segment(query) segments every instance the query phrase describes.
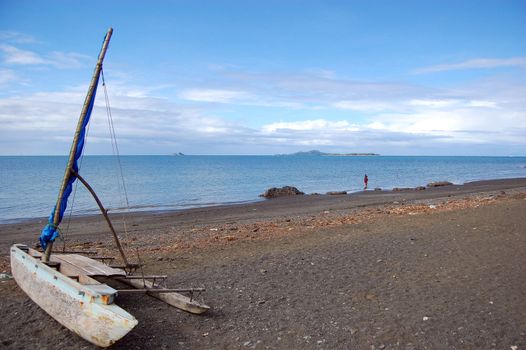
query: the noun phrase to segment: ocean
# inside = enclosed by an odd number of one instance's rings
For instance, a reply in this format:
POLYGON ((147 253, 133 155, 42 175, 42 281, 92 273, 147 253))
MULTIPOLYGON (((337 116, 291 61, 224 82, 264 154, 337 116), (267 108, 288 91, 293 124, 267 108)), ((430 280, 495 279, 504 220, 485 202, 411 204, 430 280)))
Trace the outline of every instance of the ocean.
MULTIPOLYGON (((415 156, 369 156, 347 157, 321 156, 120 156, 131 210, 174 210, 195 207, 256 201, 261 200, 258 196, 270 187, 294 186, 306 193, 321 193, 344 190, 354 192, 362 190, 364 173, 369 176, 369 188, 391 189, 395 187, 416 187, 435 181, 448 181, 459 184, 470 181, 503 178, 526 177, 526 157, 437 157, 415 156)), ((67 160, 66 156, 0 156, 0 222, 4 223, 39 217, 47 217, 55 204, 67 160)), ((116 159, 111 156, 85 156, 80 173, 91 185, 110 212, 122 210, 126 206, 116 159)), ((92 197, 82 185, 78 184, 74 200, 70 197, 67 214, 71 206, 73 215, 83 215, 97 213, 98 209, 92 197)))

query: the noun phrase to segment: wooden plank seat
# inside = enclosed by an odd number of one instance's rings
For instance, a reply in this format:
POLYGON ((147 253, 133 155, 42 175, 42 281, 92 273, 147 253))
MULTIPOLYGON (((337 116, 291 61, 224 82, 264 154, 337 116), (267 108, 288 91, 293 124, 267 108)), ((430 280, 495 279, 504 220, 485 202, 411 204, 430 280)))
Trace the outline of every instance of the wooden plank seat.
POLYGON ((55 254, 51 256, 51 261, 55 261, 61 263, 61 265, 65 263, 73 268, 83 275, 88 276, 120 277, 126 277, 126 272, 121 269, 113 268, 101 262, 79 254, 55 254))
MULTIPOLYGON (((43 265, 50 269, 55 270, 61 275, 68 277, 74 281, 78 282, 84 288, 78 292, 85 295, 89 295, 97 300, 96 302, 108 305, 113 303, 117 294, 117 290, 92 278, 86 274, 84 270, 76 266, 69 263, 67 258, 65 259, 57 259, 59 255, 54 254, 49 262, 43 265)), ((22 245, 14 246, 23 252, 40 263, 40 260, 43 254, 38 251, 22 245)), ((107 272, 114 272, 112 268, 107 272)), ((93 262, 100 264, 102 264, 94 260, 93 262)))
MULTIPOLYGON (((96 295, 100 296, 101 303, 108 305, 113 303, 118 291, 109 286, 98 281, 90 276, 111 276, 126 277, 125 271, 112 268, 100 262, 78 254, 55 254, 50 257, 50 261, 46 265, 55 269, 63 275, 68 277, 76 281, 87 288, 96 295)), ((42 253, 29 248, 28 253, 34 258, 39 259, 42 257, 42 253)))

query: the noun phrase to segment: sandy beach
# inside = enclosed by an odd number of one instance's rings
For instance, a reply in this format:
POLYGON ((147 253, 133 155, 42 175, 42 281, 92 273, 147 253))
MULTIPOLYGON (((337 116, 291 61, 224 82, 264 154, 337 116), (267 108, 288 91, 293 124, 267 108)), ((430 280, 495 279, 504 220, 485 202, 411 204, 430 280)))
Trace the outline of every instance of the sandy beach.
MULTIPOLYGON (((134 315, 140 324, 112 348, 117 349, 520 349, 526 348, 526 226, 526 178, 477 182, 419 190, 369 191, 345 195, 313 195, 274 199, 248 204, 199 208, 174 212, 148 212, 125 214, 127 232, 120 235, 132 260, 136 260, 135 250, 139 250, 141 260, 146 263, 145 272, 169 275, 169 285, 175 287, 204 287, 208 290, 199 297, 212 307, 207 314, 196 316, 180 311, 147 296, 131 295, 119 296, 117 303, 134 315)), ((8 349, 92 349, 96 348, 58 324, 27 297, 12 280, 0 281, 0 311, 4 315, 0 332, 0 347, 8 349)), ((103 255, 115 255, 110 235, 100 216, 74 217, 65 235, 69 249, 97 250, 103 255)), ((9 272, 9 246, 14 243, 34 244, 47 219, 41 218, 14 224, 0 225, 0 271, 9 272)), ((115 227, 122 232, 122 214, 114 214, 115 227)))

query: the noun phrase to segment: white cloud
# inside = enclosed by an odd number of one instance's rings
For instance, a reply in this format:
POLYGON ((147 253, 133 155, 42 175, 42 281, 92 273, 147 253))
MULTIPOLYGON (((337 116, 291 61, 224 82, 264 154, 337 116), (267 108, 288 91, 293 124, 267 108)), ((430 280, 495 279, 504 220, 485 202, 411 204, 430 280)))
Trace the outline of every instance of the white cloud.
POLYGON ((240 91, 229 90, 215 89, 189 89, 182 91, 179 95, 179 97, 186 100, 194 101, 207 102, 228 103, 233 102, 237 100, 245 99, 250 96, 246 92, 240 91))
POLYGON ((40 65, 50 65, 56 68, 65 69, 79 68, 84 66, 85 62, 92 59, 88 56, 76 53, 68 53, 56 51, 48 54, 44 57, 32 51, 24 50, 8 44, 0 44, 0 51, 2 51, 4 55, 4 64, 13 65, 31 65, 35 66, 40 65))
POLYGON ((310 120, 291 122, 278 122, 265 125, 262 126, 261 130, 266 133, 271 133, 276 132, 281 130, 298 131, 320 131, 324 130, 343 131, 347 131, 358 130, 352 125, 347 121, 330 121, 323 119, 318 119, 316 120, 310 120))
POLYGON ((497 108, 497 104, 496 103, 492 101, 477 100, 473 100, 468 102, 468 106, 472 107, 491 108, 497 108))
POLYGON ((457 100, 448 100, 428 99, 414 99, 409 101, 409 105, 416 106, 421 106, 433 108, 442 108, 452 106, 457 104, 460 102, 457 100))
POLYGON ((19 49, 11 45, 4 44, 0 45, 0 49, 4 54, 4 63, 8 64, 27 65, 36 65, 47 64, 46 60, 45 60, 35 53, 31 51, 19 49))
POLYGON ((479 69, 487 69, 503 67, 517 67, 526 68, 526 57, 514 57, 510 58, 501 59, 489 58, 478 58, 464 61, 459 63, 443 64, 420 68, 413 71, 419 75, 421 73, 429 73, 447 71, 456 70, 479 69))
POLYGON ((87 62, 93 62, 93 58, 86 55, 81 54, 72 52, 63 52, 55 51, 47 55, 46 63, 57 68, 65 68, 69 69, 80 68, 85 66, 87 62))
POLYGON ((8 42, 21 43, 27 44, 28 43, 32 43, 36 42, 35 38, 29 35, 23 33, 12 31, 0 31, 0 40, 8 42))
MULTIPOLYGON (((172 89, 172 86, 135 86, 127 82, 113 82, 110 87, 110 101, 122 153, 127 154, 169 153, 176 151, 193 154, 256 153, 284 153, 316 146, 328 151, 360 151, 387 154, 401 153, 412 154, 432 153, 434 149, 451 154, 491 149, 502 151, 526 149, 526 102, 523 97, 526 92, 526 85, 521 81, 490 79, 452 88, 435 90, 400 84, 361 83, 342 79, 314 76, 310 73, 289 75, 261 74, 259 79, 252 79, 240 73, 237 77, 224 80, 224 88, 186 88, 172 93, 183 99, 181 103, 159 97, 158 89, 172 89), (237 105, 243 105, 246 123, 228 116, 232 110, 238 115, 237 105), (265 122, 259 124, 251 119, 253 111, 265 122), (260 106, 279 107, 266 110, 260 106), (222 105, 209 105, 218 101, 222 105)), ((26 95, 0 99, 0 153, 22 152, 29 154, 67 152, 87 87, 83 85, 67 91, 26 95)), ((92 120, 89 153, 103 153, 112 148, 102 146, 108 141, 103 99, 99 95, 92 120)), ((217 87, 218 79, 213 79, 216 83, 207 85, 217 87)))
POLYGON ((344 101, 339 101, 332 104, 332 106, 338 109, 348 110, 352 110, 366 112, 375 112, 388 110, 394 108, 393 103, 386 102, 380 101, 363 101, 355 100, 357 101, 349 100, 342 100, 344 101))
POLYGON ((12 81, 14 81, 18 79, 16 73, 15 75, 14 71, 6 69, 0 69, 0 86, 4 85, 12 81))

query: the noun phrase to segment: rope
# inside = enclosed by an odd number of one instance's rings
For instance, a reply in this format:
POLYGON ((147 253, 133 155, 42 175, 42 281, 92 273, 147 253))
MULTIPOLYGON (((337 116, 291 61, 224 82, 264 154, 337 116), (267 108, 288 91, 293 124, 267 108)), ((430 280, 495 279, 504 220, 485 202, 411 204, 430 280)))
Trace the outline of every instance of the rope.
MULTIPOLYGON (((125 212, 122 216, 124 231, 126 237, 126 241, 130 242, 127 227, 126 217, 125 213, 130 213, 129 212, 129 201, 125 182, 123 173, 122 164, 115 131, 111 109, 107 90, 105 80, 104 72, 105 71, 101 70, 101 76, 105 99, 106 109, 108 124, 112 146, 112 151, 115 158, 118 171, 119 175, 117 179, 118 185, 119 195, 122 202, 122 197, 124 192, 125 212)), ((140 258, 138 247, 136 251, 139 262, 140 258)))

